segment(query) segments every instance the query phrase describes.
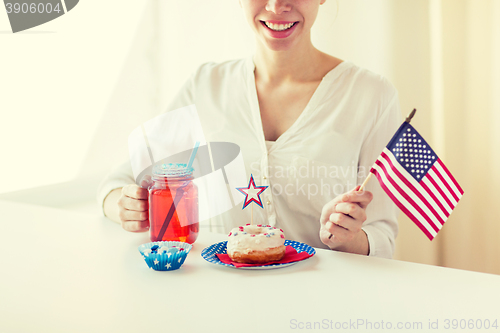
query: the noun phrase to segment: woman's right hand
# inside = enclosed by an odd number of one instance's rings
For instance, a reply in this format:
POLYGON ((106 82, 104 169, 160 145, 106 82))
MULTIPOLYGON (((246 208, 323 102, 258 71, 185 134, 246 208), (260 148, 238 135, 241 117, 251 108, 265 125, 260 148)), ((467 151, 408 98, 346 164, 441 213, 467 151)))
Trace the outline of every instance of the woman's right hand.
POLYGON ((118 201, 118 215, 123 229, 132 232, 144 232, 149 230, 149 208, 148 197, 149 193, 147 188, 151 182, 150 176, 148 179, 143 179, 141 183, 142 187, 135 184, 128 185, 122 188, 121 195, 118 201))

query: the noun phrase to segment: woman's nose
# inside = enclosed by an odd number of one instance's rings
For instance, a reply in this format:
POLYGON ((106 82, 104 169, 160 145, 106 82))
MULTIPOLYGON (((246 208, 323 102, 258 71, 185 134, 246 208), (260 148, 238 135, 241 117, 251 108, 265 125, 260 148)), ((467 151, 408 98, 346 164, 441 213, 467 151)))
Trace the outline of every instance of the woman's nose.
POLYGON ((291 7, 290 0, 269 0, 266 5, 265 9, 278 15, 284 12, 290 11, 292 6, 291 7))

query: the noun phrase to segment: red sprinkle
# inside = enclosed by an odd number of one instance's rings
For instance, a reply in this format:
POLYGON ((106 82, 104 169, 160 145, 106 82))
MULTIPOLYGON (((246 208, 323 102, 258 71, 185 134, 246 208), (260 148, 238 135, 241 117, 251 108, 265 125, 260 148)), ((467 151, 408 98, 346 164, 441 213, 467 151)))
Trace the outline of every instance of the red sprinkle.
POLYGON ((247 225, 247 226, 251 224, 249 223, 245 225, 247 225))
POLYGON ((253 235, 252 233, 251 237, 255 237, 254 233, 253 235))
POLYGON ((280 229, 281 232, 284 232, 282 231, 284 230, 280 229))
POLYGON ((281 238, 285 238, 284 235, 281 235, 281 238))
POLYGON ((230 232, 228 236, 228 237, 232 235, 232 232, 230 232))
POLYGON ((179 251, 184 251, 184 249, 182 248, 180 248, 179 251))
POLYGON ((257 227, 262 227, 262 225, 260 224, 258 224, 257 227))
POLYGON ((266 235, 267 235, 267 233, 263 234, 266 235))
POLYGON ((245 230, 244 229, 244 228, 240 226, 239 229, 241 231, 245 230))

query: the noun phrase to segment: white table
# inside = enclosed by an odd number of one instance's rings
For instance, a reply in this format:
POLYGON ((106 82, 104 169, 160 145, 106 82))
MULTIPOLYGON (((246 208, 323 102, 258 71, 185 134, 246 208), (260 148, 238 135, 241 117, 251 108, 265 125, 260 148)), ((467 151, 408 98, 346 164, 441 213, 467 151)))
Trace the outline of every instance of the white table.
POLYGON ((393 332, 413 331, 396 327, 421 322, 426 332, 430 321, 438 320, 439 330, 467 332, 472 330, 444 330, 446 319, 487 319, 500 325, 500 276, 430 266, 321 250, 312 258, 292 266, 279 269, 254 271, 233 269, 208 263, 199 254, 204 247, 225 239, 225 235, 202 232, 180 270, 167 272, 158 272, 148 269, 137 249, 139 245, 149 241, 147 234, 136 234, 123 231, 120 226, 102 217, 44 207, 0 201, 1 232, 0 332, 258 332, 312 331, 305 328, 316 323, 317 331, 345 331, 349 323, 371 322, 372 330, 366 323, 348 331, 380 332, 390 324, 393 332), (335 329, 335 325, 344 325, 344 330, 335 329))

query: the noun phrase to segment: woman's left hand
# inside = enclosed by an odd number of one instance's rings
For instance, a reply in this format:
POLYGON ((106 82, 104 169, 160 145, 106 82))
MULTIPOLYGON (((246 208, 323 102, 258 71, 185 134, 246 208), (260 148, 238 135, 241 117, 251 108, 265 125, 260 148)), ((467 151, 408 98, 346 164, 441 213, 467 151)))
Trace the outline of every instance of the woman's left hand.
POLYGON ((366 219, 366 208, 371 201, 373 197, 372 193, 368 191, 357 192, 360 186, 358 186, 351 191, 338 196, 323 207, 322 213, 320 219, 321 228, 320 231, 320 238, 323 243, 332 249, 341 251, 368 255, 369 251, 369 246, 367 236, 361 228, 363 223, 366 219))

